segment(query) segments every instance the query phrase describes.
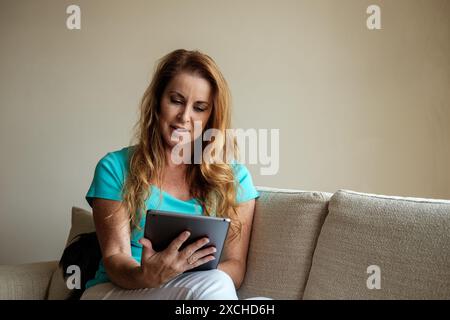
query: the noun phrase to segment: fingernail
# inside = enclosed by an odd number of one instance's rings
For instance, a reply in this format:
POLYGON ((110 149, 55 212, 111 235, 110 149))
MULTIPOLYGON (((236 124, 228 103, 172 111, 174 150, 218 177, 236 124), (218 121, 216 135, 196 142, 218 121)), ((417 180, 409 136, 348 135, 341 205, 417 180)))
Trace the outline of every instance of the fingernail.
POLYGON ((216 252, 218 250, 215 248, 213 248, 213 252, 216 252))
POLYGON ((185 234, 186 236, 190 236, 190 232, 188 231, 186 231, 185 234))

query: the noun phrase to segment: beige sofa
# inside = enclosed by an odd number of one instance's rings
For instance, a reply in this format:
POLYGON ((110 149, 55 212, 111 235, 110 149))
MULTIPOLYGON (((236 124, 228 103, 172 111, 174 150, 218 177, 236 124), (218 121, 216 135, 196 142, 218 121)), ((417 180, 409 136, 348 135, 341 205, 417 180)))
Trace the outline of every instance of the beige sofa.
MULTIPOLYGON (((248 258, 248 268, 245 280, 239 291, 239 297, 265 296, 280 299, 450 299, 450 201, 413 198, 392 197, 359 193, 345 190, 340 190, 333 194, 321 192, 259 188, 261 196, 257 203, 248 258)), ((0 299, 63 299, 69 295, 56 261, 13 266, 0 266, 0 299)), ((91 214, 83 209, 72 208, 72 226, 68 240, 80 233, 94 230, 91 214)))

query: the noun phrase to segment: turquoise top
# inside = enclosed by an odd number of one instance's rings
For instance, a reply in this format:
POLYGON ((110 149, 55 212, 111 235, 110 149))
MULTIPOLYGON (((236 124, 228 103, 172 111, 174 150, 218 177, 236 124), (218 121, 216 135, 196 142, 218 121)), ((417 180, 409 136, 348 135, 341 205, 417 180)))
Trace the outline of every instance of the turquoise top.
MULTIPOLYGON (((86 200, 92 208, 92 198, 99 198, 122 201, 122 189, 128 170, 128 163, 130 146, 123 149, 107 153, 98 163, 95 169, 94 177, 90 187, 86 195, 86 200)), ((151 189, 151 194, 145 203, 147 209, 155 209, 172 212, 184 213, 194 215, 202 215, 203 211, 201 205, 194 198, 186 201, 181 200, 158 188, 152 184, 151 189)), ((241 203, 259 197, 259 194, 252 182, 252 178, 248 170, 243 164, 234 163, 229 165, 231 165, 236 179, 239 183, 240 187, 237 188, 237 203, 241 203)), ((141 258, 142 246, 138 241, 143 235, 145 223, 145 216, 143 216, 140 221, 141 230, 133 230, 131 237, 131 252, 134 259, 140 263, 141 258)), ((95 277, 86 283, 86 289, 97 284, 110 281, 106 273, 102 259, 97 270, 95 277)))

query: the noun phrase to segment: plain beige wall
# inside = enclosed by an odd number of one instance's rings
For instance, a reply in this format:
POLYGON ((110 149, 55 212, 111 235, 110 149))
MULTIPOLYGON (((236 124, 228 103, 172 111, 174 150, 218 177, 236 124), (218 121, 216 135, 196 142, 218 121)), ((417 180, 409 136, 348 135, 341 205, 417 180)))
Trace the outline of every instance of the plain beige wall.
POLYGON ((69 230, 70 209, 73 205, 89 208, 84 197, 91 181, 96 163, 105 153, 127 145, 136 116, 138 103, 149 81, 156 59, 176 48, 199 49, 214 57, 231 86, 234 102, 234 127, 246 128, 280 128, 280 170, 276 176, 260 176, 258 166, 250 166, 256 185, 334 192, 341 188, 373 193, 450 199, 450 4, 449 0, 343 1, 275 1, 250 0, 218 1, 142 1, 68 1, 0 0, 0 146, 1 150, 0 183, 0 264, 21 263, 59 258, 69 230), (371 3, 381 6, 382 30, 371 31, 366 28, 366 9, 371 3), (77 3, 81 8, 81 31, 69 31, 66 27, 66 6, 77 3))

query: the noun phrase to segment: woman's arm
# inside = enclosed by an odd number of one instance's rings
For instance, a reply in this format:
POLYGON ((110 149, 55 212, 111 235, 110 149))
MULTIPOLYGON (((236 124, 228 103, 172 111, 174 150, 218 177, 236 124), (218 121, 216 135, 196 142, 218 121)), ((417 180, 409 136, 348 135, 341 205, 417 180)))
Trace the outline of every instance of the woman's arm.
POLYGON ((120 202, 107 199, 93 198, 93 216, 97 235, 102 253, 103 261, 106 271, 111 281, 123 288, 130 289, 143 288, 143 282, 140 265, 131 255, 130 228, 128 215, 125 209, 120 202))
POLYGON ((240 287, 245 277, 247 257, 254 212, 255 205, 255 201, 253 198, 252 200, 242 203, 238 206, 237 211, 238 216, 242 224, 242 228, 241 235, 236 237, 232 241, 230 233, 228 234, 222 254, 222 262, 219 263, 218 268, 219 269, 225 272, 233 279, 236 289, 240 287))

